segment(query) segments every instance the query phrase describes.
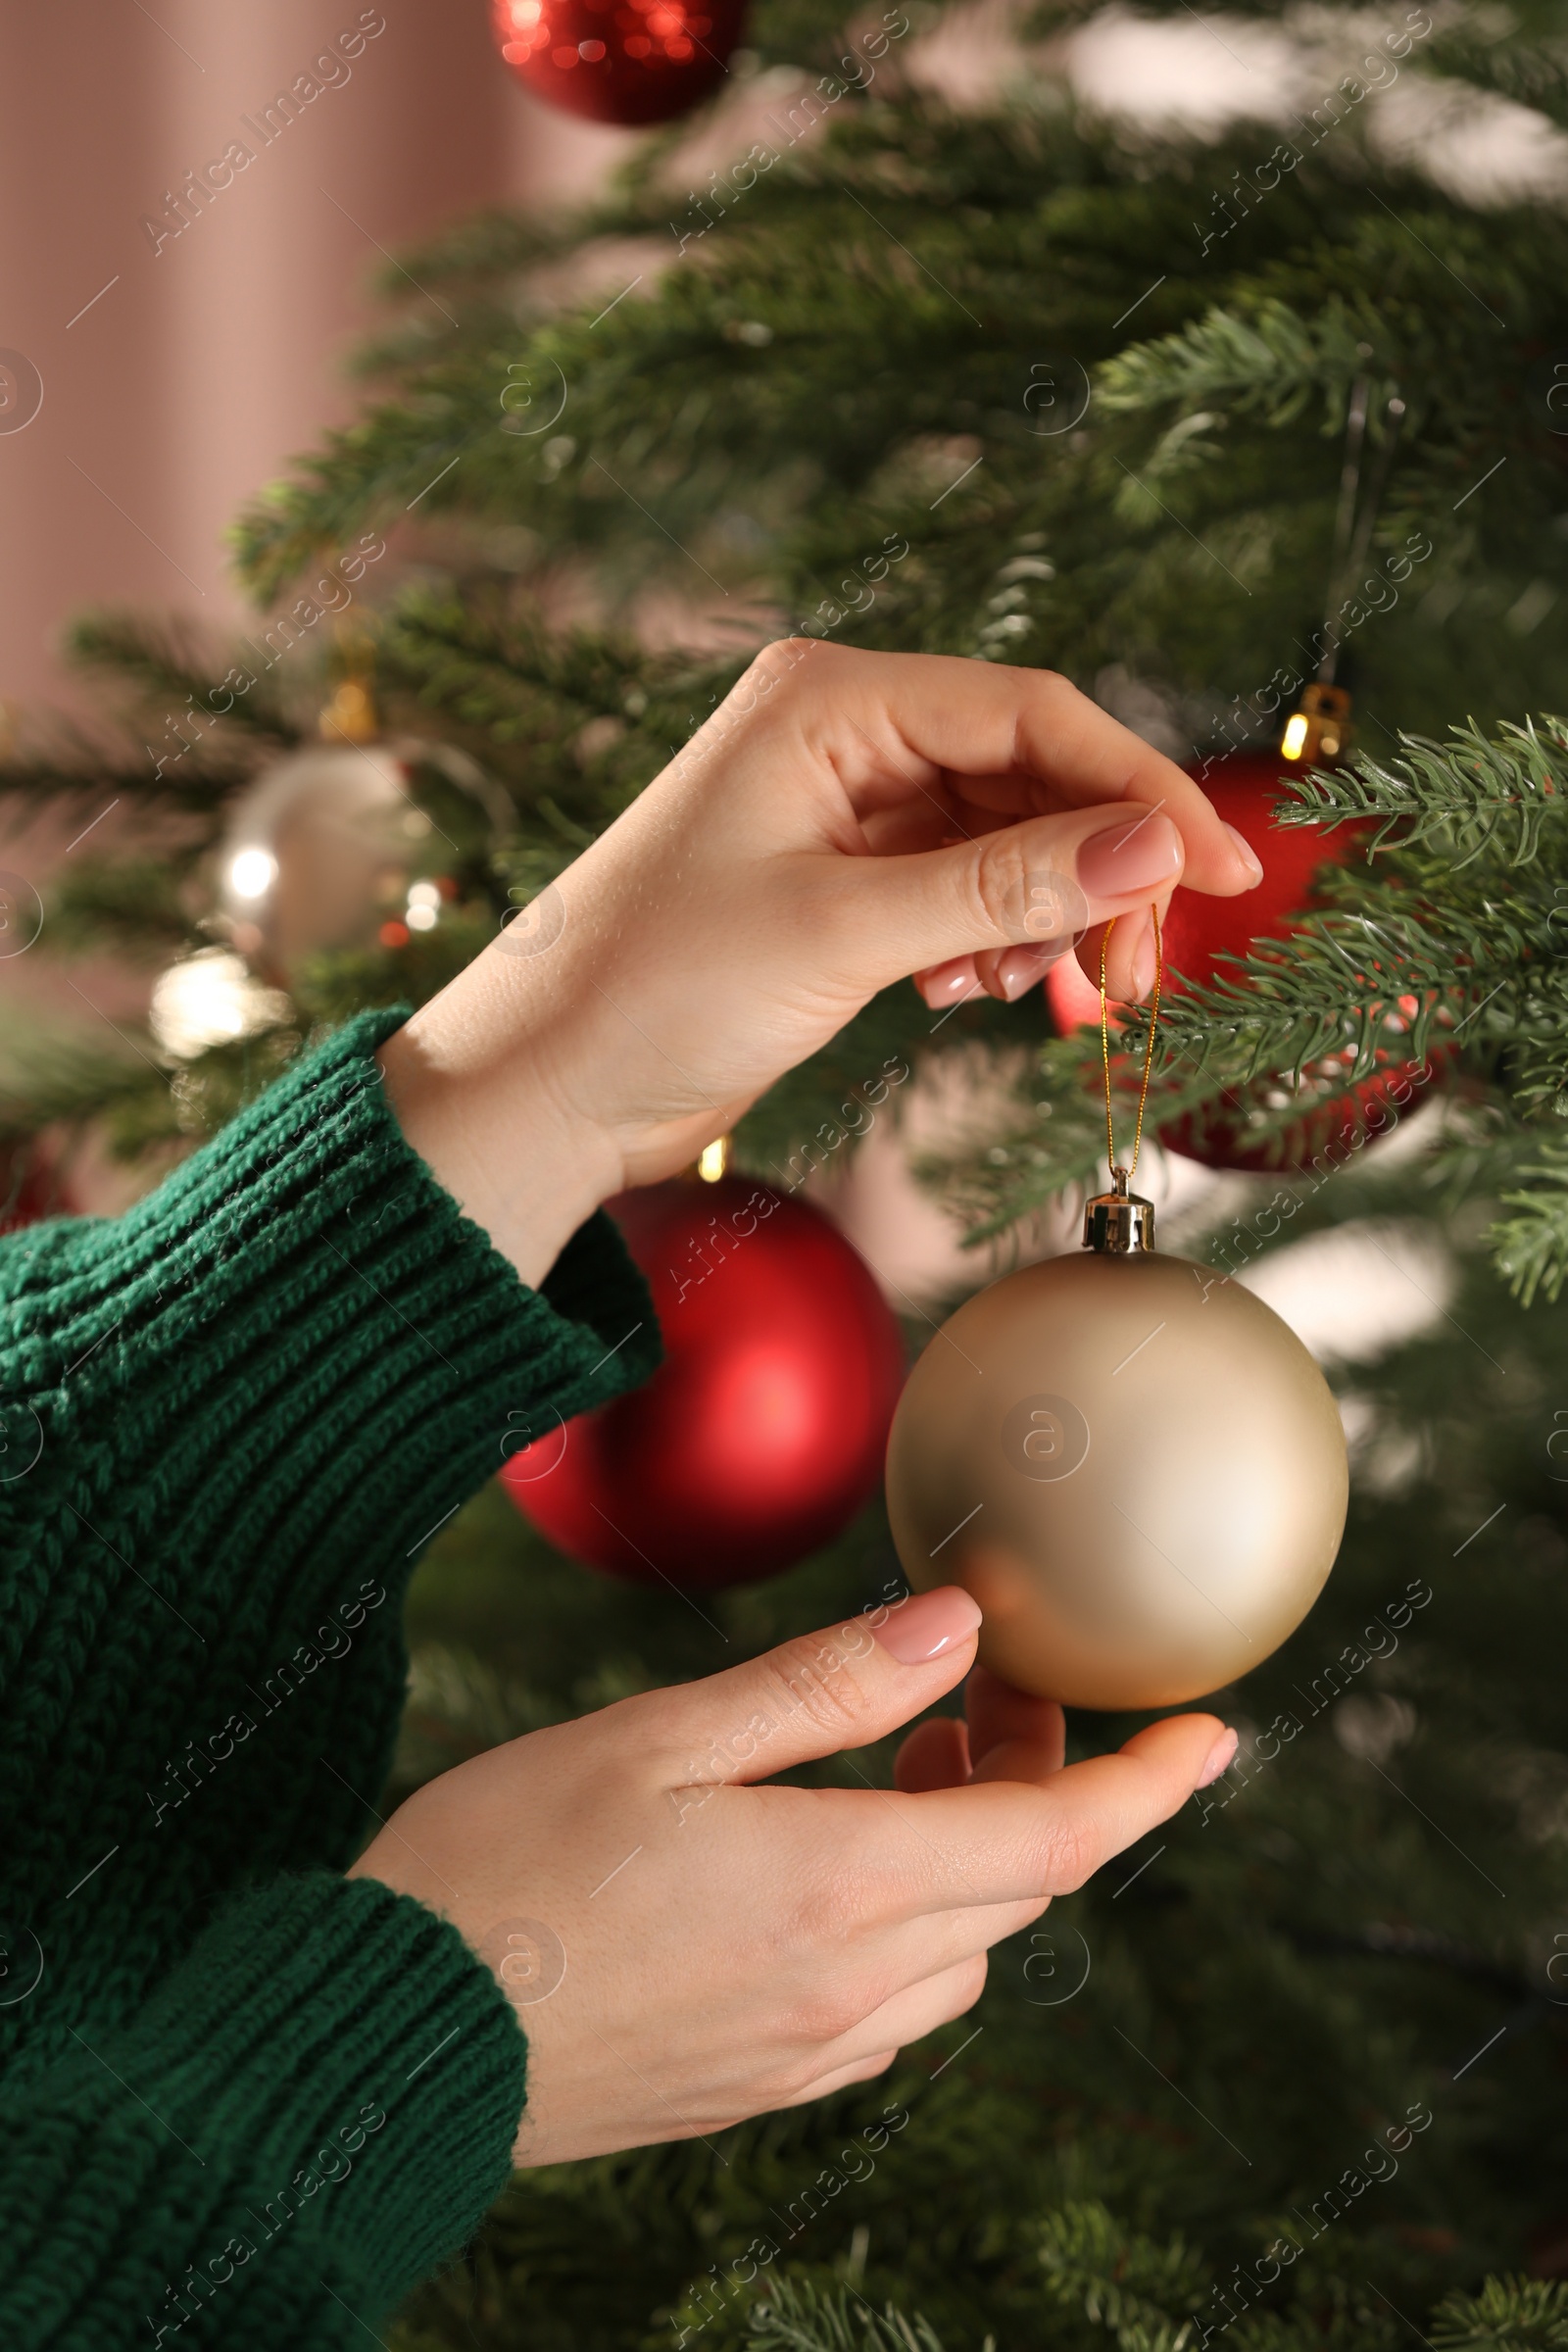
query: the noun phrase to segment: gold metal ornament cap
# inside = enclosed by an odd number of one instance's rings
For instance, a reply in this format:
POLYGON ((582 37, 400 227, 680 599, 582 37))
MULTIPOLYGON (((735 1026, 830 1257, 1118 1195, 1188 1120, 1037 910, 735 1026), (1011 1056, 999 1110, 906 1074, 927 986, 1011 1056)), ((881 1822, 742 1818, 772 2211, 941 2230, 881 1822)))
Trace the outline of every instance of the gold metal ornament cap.
POLYGON ((1129 1193, 1129 1171, 1113 1165, 1110 1171, 1114 1189, 1110 1193, 1091 1198, 1086 1203, 1082 1246, 1105 1255, 1152 1254, 1154 1248, 1154 1208, 1147 1198, 1129 1193))
POLYGON ((318 717, 318 732, 323 740, 361 746, 374 743, 380 731, 373 694, 368 677, 350 675, 339 679, 318 717))
POLYGON ((1305 685, 1298 710, 1288 720, 1280 746, 1282 758, 1303 764, 1342 757, 1350 741, 1350 696, 1346 689, 1320 681, 1305 685))

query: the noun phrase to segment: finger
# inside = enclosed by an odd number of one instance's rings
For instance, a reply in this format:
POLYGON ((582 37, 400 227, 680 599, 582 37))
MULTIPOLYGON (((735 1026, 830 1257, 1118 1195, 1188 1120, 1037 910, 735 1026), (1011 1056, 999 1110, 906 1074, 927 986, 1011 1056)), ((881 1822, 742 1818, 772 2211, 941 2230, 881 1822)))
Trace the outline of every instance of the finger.
POLYGON ((887 1999, 979 1956, 1035 1922, 1049 1907, 1050 1897, 1037 1897, 1028 1901, 965 1907, 941 1915, 923 1914, 897 1925, 885 1936, 878 1950, 883 1975, 882 1999, 887 1999))
POLYGON ((641 1753, 668 1776, 679 1813, 685 1796, 695 1805, 713 1786, 767 1780, 787 1767, 867 1744, 920 1714, 960 1680, 973 1660, 981 1612, 969 1595, 956 1587, 943 1587, 782 1645, 743 1665, 695 1683, 627 1702, 622 1718, 641 1753))
POLYGON ((871 2079, 887 2071, 899 2054, 896 2047, 889 2047, 852 2064, 837 2068, 782 2101, 780 2108, 791 2108, 810 2103, 843 2088, 871 2079))
MULTIPOLYGON (((1102 947, 1106 947, 1105 974, 1107 998, 1119 1003, 1148 1001, 1162 968, 1161 945, 1154 928, 1156 915, 1162 934, 1168 914, 1171 891, 1154 892, 1147 908, 1141 906, 1107 923, 1094 924, 1076 944, 1076 961, 1098 995, 1102 974, 1102 947)), ((1003 951, 987 951, 912 975, 928 1006, 944 1009, 983 994, 1013 1004, 1042 982, 1071 945, 1071 940, 1038 948, 1015 947, 1003 951)))
POLYGON ((1155 936, 1154 912, 1163 935, 1169 912, 1170 893, 1153 895, 1150 906, 1118 917, 1113 924, 1096 924, 1086 933, 1076 948, 1076 960, 1098 996, 1102 972, 1102 947, 1105 949, 1106 997, 1119 1003, 1148 1001, 1157 976, 1164 977, 1162 939, 1155 936), (1126 978, 1131 984, 1123 996, 1119 983, 1126 978))
POLYGON ((823 2048, 823 2070, 833 2072, 889 2046, 898 2047, 917 2039, 969 2011, 984 1989, 988 1971, 988 1956, 981 1952, 892 1995, 848 2033, 823 2048))
MULTIPOLYGON (((1037 947, 1018 946, 962 956, 914 972, 913 982, 929 1008, 944 1012, 986 994, 1002 1002, 1015 1003, 1041 982, 1073 945, 1070 935, 1037 947)), ((1102 947, 1114 938, 1118 953, 1106 960, 1107 996, 1115 996, 1114 979, 1129 980, 1127 994, 1116 1001, 1144 1001, 1151 995, 1160 967, 1160 948, 1153 929, 1155 912, 1162 931, 1168 914, 1171 891, 1154 892, 1148 910, 1141 906, 1110 922, 1091 926, 1075 946, 1078 964, 1099 992, 1102 947)))
POLYGON ((977 958, 972 956, 963 956, 913 973, 914 982, 925 1003, 931 1009, 945 1012, 958 1003, 970 1001, 989 992, 977 974, 977 958))
POLYGON ((965 1697, 973 1777, 984 1781, 1004 1780, 1046 1785, 1063 1768, 1066 1727, 1060 1704, 1025 1693, 978 1665, 968 1677, 965 1697))
POLYGON ((1166 1718, 1136 1735, 1119 1752, 1065 1766, 1042 1788, 1013 1781, 973 1779, 961 1788, 911 1795, 849 1800, 869 1807, 906 1809, 911 1836, 899 1845, 878 1835, 875 1817, 864 1811, 854 1837, 855 1866, 869 1906, 911 1916, 967 1902, 982 1907, 1076 1891, 1100 1866, 1180 1809, 1194 1790, 1218 1775, 1235 1751, 1236 1736, 1208 1714, 1166 1718))
MULTIPOLYGON (((1116 995, 1115 983, 1125 984, 1125 995, 1118 1002, 1144 1002, 1151 997, 1160 966, 1160 953, 1154 930, 1155 914, 1163 931, 1171 893, 1161 892, 1109 923, 1096 925, 1077 946, 1077 958, 1099 994, 1101 942, 1106 942, 1107 997, 1116 995)), ((1016 1002, 1040 983, 1072 944, 1069 940, 1041 948, 1016 947, 1004 951, 984 952, 969 959, 974 968, 976 989, 1005 1003, 1016 1002)))
POLYGON ((787 703, 858 805, 878 806, 907 798, 911 788, 944 798, 944 778, 959 779, 959 794, 975 795, 984 781, 1020 779, 1048 789, 1058 803, 1082 808, 1117 801, 1163 808, 1187 842, 1189 885, 1229 896, 1251 886, 1256 872, 1193 778, 1055 674, 954 658, 887 655, 806 642, 805 659, 794 644, 778 658, 792 661, 787 703))
POLYGON ((1000 1002, 1014 1003, 1043 982, 1051 967, 1062 958, 1063 943, 1058 941, 1044 947, 1016 946, 1004 950, 983 952, 973 958, 977 982, 986 993, 1000 1002))
MULTIPOLYGON (((1092 926, 1125 914, 1145 919, 1152 902, 1166 896, 1183 879, 1185 851, 1181 833, 1169 815, 1152 804, 1135 808, 1095 807, 1028 820, 920 856, 847 858, 836 853, 805 853, 800 860, 801 880, 824 962, 842 984, 867 995, 913 972, 989 952, 1004 959, 992 969, 1009 970, 1009 951, 1036 950, 1025 986, 1040 976, 1039 951, 1060 957, 1092 926)), ((1132 926, 1118 922, 1110 938, 1106 984, 1120 997, 1135 991, 1132 926)))
POLYGON ((995 1946, 1033 1925, 1049 1907, 1049 1897, 1027 1901, 964 1908, 939 1915, 923 1914, 898 1924, 879 1938, 876 1949, 876 1974, 863 1982, 864 2015, 844 2026, 833 2039, 822 2045, 821 2065, 836 2064, 856 2050, 873 2048, 899 2029, 899 2038, 907 2039, 930 2027, 921 2018, 941 2022, 932 2015, 949 1988, 965 1979, 983 1984, 986 1954, 995 1946))
POLYGON ((906 1793, 919 1793, 934 1789, 960 1787, 968 1780, 970 1767, 967 1729, 960 1719, 939 1715, 927 1720, 910 1733, 898 1749, 894 1767, 895 1788, 906 1793))

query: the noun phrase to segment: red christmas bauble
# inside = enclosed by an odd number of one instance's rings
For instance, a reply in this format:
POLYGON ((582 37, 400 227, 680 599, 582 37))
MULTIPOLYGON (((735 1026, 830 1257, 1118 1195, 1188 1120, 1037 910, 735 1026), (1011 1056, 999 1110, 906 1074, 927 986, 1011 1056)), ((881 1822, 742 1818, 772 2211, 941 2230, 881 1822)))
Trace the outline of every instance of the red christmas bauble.
MULTIPOLYGON (((1325 835, 1314 826, 1281 826, 1273 820, 1284 763, 1276 755, 1234 754, 1210 768, 1201 784, 1220 817, 1243 835, 1264 867, 1256 889, 1233 898, 1217 898, 1180 887, 1173 893, 1161 939, 1167 990, 1179 994, 1183 980, 1203 985, 1223 971, 1221 956, 1245 956, 1255 938, 1287 936, 1310 903, 1312 875, 1323 863, 1342 861, 1355 842, 1348 826, 1325 835)), ((1367 1134, 1372 1110, 1402 1102, 1436 1074, 1435 1056, 1412 1062, 1397 1043, 1416 1008, 1413 999, 1401 999, 1384 1013, 1390 1043, 1377 1049, 1376 1067, 1353 1084, 1346 1081, 1356 1055, 1352 1047, 1322 1056, 1289 1084, 1289 1101, 1299 1105, 1299 1116, 1282 1137, 1276 1130, 1260 1143, 1250 1135, 1245 1102, 1232 1095, 1220 1099, 1229 1108, 1212 1107, 1161 1126, 1157 1138, 1165 1148, 1214 1168, 1256 1172, 1308 1165, 1317 1153, 1354 1148, 1367 1134)), ((1054 1026, 1061 1036, 1100 1022, 1099 991, 1073 956, 1065 956, 1047 975, 1046 992, 1054 1026)))
POLYGON ((746 0, 492 0, 492 28, 503 58, 526 86, 560 108, 598 121, 635 127, 666 122, 685 114, 721 83, 741 32, 746 0))
POLYGON ((710 1184, 681 1179, 627 1194, 608 1204, 652 1291, 666 1354, 647 1386, 541 1436, 508 1462, 501 1475, 516 1507, 559 1548, 593 1566, 639 1581, 709 1591, 768 1576, 809 1553, 838 1534, 876 1489, 906 1362, 900 1330, 865 1263, 827 1218, 805 1201, 740 1176, 710 1184))
POLYGON ((56 1170, 29 1147, 0 1149, 0 1237, 16 1232, 40 1220, 75 1212, 56 1170))

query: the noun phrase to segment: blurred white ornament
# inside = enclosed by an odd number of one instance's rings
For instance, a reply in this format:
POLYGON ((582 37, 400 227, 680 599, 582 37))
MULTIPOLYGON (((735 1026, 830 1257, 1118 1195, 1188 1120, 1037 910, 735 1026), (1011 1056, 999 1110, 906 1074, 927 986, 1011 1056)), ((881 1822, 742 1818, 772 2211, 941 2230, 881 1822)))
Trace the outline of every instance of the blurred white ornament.
POLYGON ((277 860, 266 850, 253 848, 239 851, 231 859, 227 878, 230 894, 239 900, 250 901, 264 897, 270 888, 277 875, 277 860))
MULTIPOLYGON (((220 884, 233 947, 269 979, 286 983, 311 954, 381 942, 387 948, 406 947, 411 933, 435 930, 445 902, 458 895, 449 867, 492 848, 508 831, 513 809, 502 787, 457 748, 411 739, 383 741, 367 666, 340 677, 319 716, 319 739, 284 758, 251 783, 232 812, 220 855, 220 884), (448 867, 444 881, 426 878, 431 865, 448 867), (443 821, 435 820, 421 798, 433 798, 443 821)), ((355 641, 355 660, 368 662, 368 647, 355 641)))
POLYGON ((1445 1318, 1459 1282, 1452 1254, 1432 1228, 1419 1221, 1358 1219, 1310 1236, 1265 1255, 1237 1278, 1289 1324, 1321 1362, 1367 1362, 1435 1328, 1445 1318))
POLYGON ((368 941, 380 921, 402 909, 413 856, 431 831, 431 820, 411 796, 406 764, 388 747, 319 742, 286 757, 252 784, 235 808, 220 854, 220 885, 235 946, 267 972, 282 979, 309 954, 368 941))
POLYGON ((240 956, 222 948, 204 949, 166 969, 152 992, 149 1018, 152 1033, 164 1050, 175 1058, 191 1059, 211 1048, 262 1031, 289 1014, 288 999, 255 978, 240 956))
POLYGON ((1417 1710, 1407 1701, 1384 1691, 1348 1695, 1339 1701, 1330 1720, 1338 1741, 1347 1753, 1381 1767, 1412 1739, 1418 1726, 1417 1710))
POLYGON ((422 879, 410 884, 404 919, 411 931, 428 931, 436 927, 442 903, 442 893, 437 883, 422 879))

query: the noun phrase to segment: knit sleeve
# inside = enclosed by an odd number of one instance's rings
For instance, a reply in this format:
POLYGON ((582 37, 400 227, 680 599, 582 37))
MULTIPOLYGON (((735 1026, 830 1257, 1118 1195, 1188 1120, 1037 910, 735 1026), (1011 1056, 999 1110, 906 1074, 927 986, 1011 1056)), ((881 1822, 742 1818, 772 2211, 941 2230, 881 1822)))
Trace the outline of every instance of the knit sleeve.
MULTIPOLYGON (((401 1008, 364 1013, 313 1051, 124 1216, 35 1226, 0 1246, 0 1395, 29 1399, 44 1459, 77 1447, 79 1461, 133 1456, 152 1516, 197 1488, 213 1502, 209 1535, 223 1544, 297 1544, 302 1515, 335 1506, 369 1465, 394 1401, 402 1448, 396 1484, 424 1495, 464 1480, 470 1489, 498 1467, 530 1406, 544 1428, 639 1382, 659 1360, 659 1338, 649 1297, 610 1220, 598 1214, 573 1238, 537 1293, 529 1291, 406 1143, 385 1097, 374 1050, 407 1013, 401 1008), (516 1424, 495 1414, 495 1375, 512 1376, 520 1396, 516 1424), (270 1477, 267 1508, 255 1513, 257 1472, 270 1477)), ((48 1483, 11 1477, 5 1497, 25 1514, 48 1483)), ((383 1461, 377 1513, 387 1501, 383 1461)))
MULTIPOLYGON (((536 1291, 526 1287, 406 1142, 385 1098, 373 1051, 402 1013, 370 1011, 308 1054, 123 1217, 37 1226, 0 1245, 0 1398, 11 1454, 0 1482, 0 1852, 1 1889, 15 1904, 19 1866, 32 1912, 57 1899, 113 1844, 122 1878, 144 1856, 165 1904, 189 1910, 237 1883, 232 1869, 348 1864, 387 1766, 404 1681, 401 1593, 422 1546, 520 1446, 647 1377, 661 1348, 650 1296, 610 1218, 590 1218, 536 1291)), ((70 1911, 73 1936, 116 1889, 97 1881, 70 1911)))
POLYGON ((377 2326, 403 2292, 463 2241, 507 2178, 509 2147, 522 2107, 525 2043, 506 1997, 447 1923, 377 1882, 318 1877, 281 1883, 229 1903, 132 2024, 113 2032, 80 2029, 70 2054, 24 2091, 0 2094, 0 2308, 14 2352, 122 2352, 161 2345, 223 2346, 226 2352, 329 2352, 378 2339, 377 2326))
POLYGON ((450 1925, 408 1897, 341 1874, 371 1826, 404 1694, 401 1592, 424 1544, 521 1444, 646 1377, 660 1351, 650 1296, 609 1218, 590 1219, 537 1291, 527 1288, 409 1147, 387 1102, 373 1053, 403 1014, 372 1011, 314 1048, 123 1217, 40 1224, 0 1244, 0 2336, 17 2352, 194 2342, 329 2352, 360 2343, 405 2287, 460 2243, 504 2180, 524 2093, 525 2037, 494 1976, 450 1925))

